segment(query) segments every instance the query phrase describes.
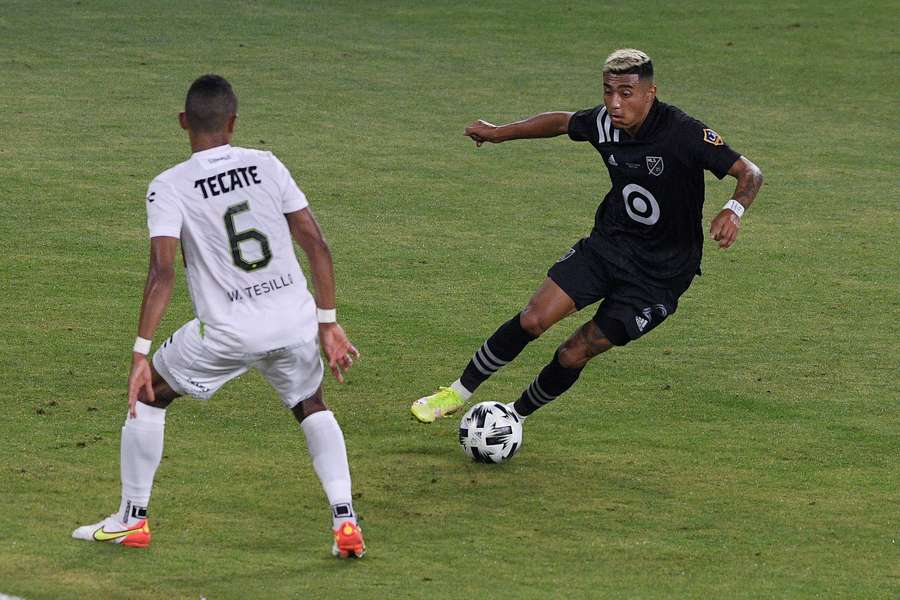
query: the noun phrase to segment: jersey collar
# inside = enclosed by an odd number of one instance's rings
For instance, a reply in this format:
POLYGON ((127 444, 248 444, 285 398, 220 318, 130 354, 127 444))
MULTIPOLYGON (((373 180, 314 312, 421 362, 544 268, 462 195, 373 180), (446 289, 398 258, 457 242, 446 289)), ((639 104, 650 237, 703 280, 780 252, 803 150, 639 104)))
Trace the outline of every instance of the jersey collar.
POLYGON ((232 158, 231 147, 229 143, 223 145, 193 153, 191 157, 206 169, 212 169, 224 162, 230 162, 232 158))
POLYGON ((192 157, 202 160, 221 156, 228 153, 232 148, 229 143, 205 150, 193 153, 192 157))

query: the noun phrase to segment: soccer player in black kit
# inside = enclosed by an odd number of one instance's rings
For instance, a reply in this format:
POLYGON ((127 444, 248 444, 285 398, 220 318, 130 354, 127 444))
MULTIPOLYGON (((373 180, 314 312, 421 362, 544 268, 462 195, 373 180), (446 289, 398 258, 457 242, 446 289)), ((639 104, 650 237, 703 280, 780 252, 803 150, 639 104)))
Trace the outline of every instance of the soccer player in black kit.
POLYGON ((746 158, 733 151, 714 130, 656 98, 652 61, 643 51, 622 48, 609 55, 603 67, 604 103, 578 112, 549 112, 499 127, 479 119, 464 130, 477 146, 517 139, 554 137, 567 133, 572 140, 590 142, 609 171, 612 187, 597 209, 594 228, 588 237, 581 239, 549 269, 548 276, 521 312, 505 323, 477 350, 458 381, 414 402, 411 411, 420 422, 430 422, 460 409, 483 381, 512 360, 531 342, 563 318, 602 299, 595 315, 560 345, 554 356, 516 401, 506 407, 522 420, 573 386, 588 361, 615 346, 622 346, 652 331, 677 309, 678 300, 700 270, 703 236, 704 169, 721 179, 727 174, 738 180, 734 194, 710 224, 710 235, 723 248, 729 248, 736 239, 744 210, 751 205, 763 181, 760 169, 746 158))

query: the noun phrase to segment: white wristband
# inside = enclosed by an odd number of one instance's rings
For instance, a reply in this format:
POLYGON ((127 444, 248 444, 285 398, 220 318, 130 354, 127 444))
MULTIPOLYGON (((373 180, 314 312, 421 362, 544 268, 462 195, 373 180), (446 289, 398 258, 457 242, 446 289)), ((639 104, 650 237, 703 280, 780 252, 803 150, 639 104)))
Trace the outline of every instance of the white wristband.
POLYGON ((319 323, 336 323, 336 309, 325 309, 317 308, 317 318, 319 323))
POLYGON ((137 335, 133 348, 133 352, 138 353, 145 355, 149 354, 152 345, 152 341, 141 337, 137 335))
POLYGON ((740 219, 743 215, 746 208, 734 199, 730 199, 723 207, 723 210, 727 209, 733 211, 740 219))

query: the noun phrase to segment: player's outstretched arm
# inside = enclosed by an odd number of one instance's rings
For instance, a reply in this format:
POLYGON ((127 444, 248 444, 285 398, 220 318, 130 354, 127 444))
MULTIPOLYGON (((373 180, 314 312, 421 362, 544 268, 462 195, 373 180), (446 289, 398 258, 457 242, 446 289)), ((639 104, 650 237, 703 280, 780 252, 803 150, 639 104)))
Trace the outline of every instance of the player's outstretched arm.
MULTIPOLYGON (((763 182, 763 176, 761 171, 756 165, 742 155, 729 169, 728 174, 738 180, 732 199, 741 206, 736 207, 741 213, 752 204, 763 182)), ((727 206, 711 221, 710 234, 713 240, 718 241, 720 248, 725 249, 731 246, 736 239, 741 223, 741 216, 727 206)))
MULTIPOLYGON (((148 340, 152 339, 170 301, 174 285, 175 277, 174 263, 178 245, 178 238, 160 236, 151 238, 150 251, 150 261, 143 296, 139 319, 138 336, 148 340)), ((131 369, 128 384, 128 393, 129 411, 132 417, 136 416, 134 410, 140 392, 143 388, 147 400, 153 402, 155 398, 151 378, 151 370, 145 354, 133 352, 131 369)))
MULTIPOLYGON (((332 256, 321 230, 309 207, 286 214, 289 227, 293 237, 301 247, 308 259, 312 273, 315 299, 318 309, 334 309, 336 305, 336 296, 332 256)), ((340 383, 344 382, 343 374, 352 366, 354 357, 359 358, 359 352, 348 339, 342 327, 336 323, 319 323, 320 341, 331 371, 334 376, 340 383)))
POLYGON ((480 147, 484 142, 498 143, 511 140, 520 139, 553 137, 567 133, 570 119, 573 113, 560 111, 542 113, 521 121, 499 126, 480 119, 467 126, 463 134, 471 139, 480 147))

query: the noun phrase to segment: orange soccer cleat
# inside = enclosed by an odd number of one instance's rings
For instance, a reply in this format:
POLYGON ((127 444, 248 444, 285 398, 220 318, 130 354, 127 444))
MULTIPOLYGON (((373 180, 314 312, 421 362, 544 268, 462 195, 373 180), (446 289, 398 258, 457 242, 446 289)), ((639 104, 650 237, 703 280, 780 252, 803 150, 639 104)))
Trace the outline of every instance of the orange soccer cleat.
POLYGON ((334 542, 332 550, 332 554, 336 557, 345 558, 361 558, 366 554, 366 549, 361 529, 355 522, 347 520, 343 523, 333 532, 334 536, 334 542))

